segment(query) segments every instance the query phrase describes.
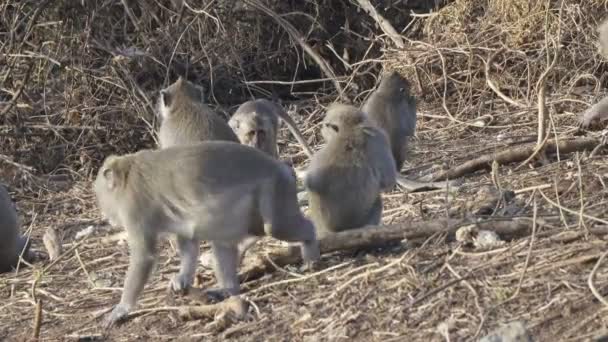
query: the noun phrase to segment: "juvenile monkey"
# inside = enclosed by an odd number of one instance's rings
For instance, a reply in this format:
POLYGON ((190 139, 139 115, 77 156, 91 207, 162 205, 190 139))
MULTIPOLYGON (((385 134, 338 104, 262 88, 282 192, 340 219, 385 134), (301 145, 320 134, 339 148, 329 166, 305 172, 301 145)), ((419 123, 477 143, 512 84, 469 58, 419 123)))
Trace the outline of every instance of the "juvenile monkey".
POLYGON ((278 159, 277 135, 279 126, 279 118, 285 121, 291 132, 304 150, 308 157, 312 157, 312 150, 304 138, 293 120, 283 108, 277 104, 265 99, 258 99, 243 103, 232 116, 228 123, 237 135, 241 143, 247 145, 257 148, 265 152, 278 159))
POLYGON ((321 133, 327 144, 313 156, 304 179, 304 185, 308 191, 310 215, 320 236, 331 233, 380 223, 383 205, 380 192, 393 188, 396 180, 396 171, 395 162, 391 154, 389 143, 385 133, 374 125, 361 110, 349 105, 339 104, 331 104, 322 123, 321 133))
POLYGON ((103 325, 110 326, 125 317, 134 306, 152 270, 156 256, 156 243, 161 232, 176 234, 180 256, 180 271, 169 283, 174 291, 182 291, 191 287, 197 263, 200 239, 208 241, 213 252, 213 265, 219 288, 208 290, 209 294, 219 295, 223 294, 236 295, 240 290, 237 274, 239 246, 258 236, 269 235, 278 239, 299 244, 304 262, 309 264, 319 259, 320 253, 314 225, 302 215, 297 203, 295 181, 287 166, 255 148, 231 142, 209 141, 193 145, 172 147, 156 150, 146 150, 123 156, 110 156, 104 162, 93 185, 100 211, 112 225, 120 225, 126 228, 130 250, 129 265, 120 302, 106 318, 103 325))
POLYGON ((30 245, 27 239, 19 233, 19 223, 16 211, 13 205, 10 197, 5 187, 0 183, 0 273, 11 271, 16 266, 22 251, 24 256, 27 256, 30 245))
POLYGON ((407 154, 407 145, 409 137, 414 135, 416 127, 416 99, 409 93, 410 87, 409 82, 394 70, 383 77, 378 87, 362 106, 362 111, 368 115, 371 121, 386 132, 389 139, 392 153, 398 172, 401 170, 407 154))
POLYGON ((177 145, 190 144, 205 140, 217 140, 239 142, 238 138, 224 119, 217 114, 203 102, 203 89, 180 76, 176 82, 161 90, 158 102, 158 108, 161 118, 161 124, 159 132, 159 142, 161 148, 177 145))

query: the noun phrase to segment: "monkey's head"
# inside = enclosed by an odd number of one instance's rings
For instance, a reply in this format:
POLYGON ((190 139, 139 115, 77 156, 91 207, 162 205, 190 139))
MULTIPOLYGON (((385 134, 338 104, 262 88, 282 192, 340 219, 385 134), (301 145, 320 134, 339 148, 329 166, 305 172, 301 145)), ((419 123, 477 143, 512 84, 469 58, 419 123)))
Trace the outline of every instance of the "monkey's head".
POLYGON ((341 134, 346 132, 350 132, 354 127, 366 124, 367 123, 367 119, 364 113, 355 106, 337 103, 332 103, 327 109, 325 117, 322 124, 321 133, 326 142, 330 141, 341 134))
POLYGON ((98 206, 102 214, 109 222, 113 226, 119 224, 119 219, 120 205, 119 201, 124 195, 124 191, 132 162, 130 156, 109 156, 104 161, 93 184, 93 189, 97 200, 98 206))
POLYGON ((204 89, 181 76, 174 83, 165 88, 160 90, 159 98, 157 104, 161 119, 165 119, 171 116, 174 111, 178 110, 184 106, 190 105, 194 103, 200 103, 204 102, 204 89))
POLYGON ((268 132, 273 129, 273 125, 269 122, 269 118, 265 116, 257 115, 254 112, 249 115, 240 115, 238 117, 233 117, 228 123, 238 137, 240 142, 245 145, 257 148, 262 150, 266 150, 268 144, 271 143, 270 138, 274 132, 268 132))
POLYGON ((404 78, 396 71, 391 71, 383 76, 377 91, 387 96, 391 96, 399 97, 405 95, 409 95, 409 91, 410 87, 409 82, 404 78))

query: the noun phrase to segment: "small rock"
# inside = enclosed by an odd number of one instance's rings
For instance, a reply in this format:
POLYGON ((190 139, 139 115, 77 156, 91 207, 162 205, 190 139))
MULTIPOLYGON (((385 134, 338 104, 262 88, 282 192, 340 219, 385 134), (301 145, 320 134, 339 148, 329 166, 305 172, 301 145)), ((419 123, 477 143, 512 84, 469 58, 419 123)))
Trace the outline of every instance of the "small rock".
POLYGON ((504 325, 498 328, 486 336, 480 339, 479 342, 532 342, 533 340, 526 328, 524 324, 520 321, 516 321, 511 323, 504 325))

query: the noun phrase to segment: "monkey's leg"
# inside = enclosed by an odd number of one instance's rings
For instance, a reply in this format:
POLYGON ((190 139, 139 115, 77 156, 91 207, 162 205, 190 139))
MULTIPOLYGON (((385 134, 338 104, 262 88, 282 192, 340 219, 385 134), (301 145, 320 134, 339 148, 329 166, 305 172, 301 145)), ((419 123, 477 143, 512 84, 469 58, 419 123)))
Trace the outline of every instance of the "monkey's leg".
MULTIPOLYGON (((238 245, 238 249, 237 262, 239 266, 243 259, 246 252, 253 244, 259 240, 259 236, 247 235, 238 245)), ((199 259, 201 265, 206 268, 213 268, 213 251, 206 251, 199 259)))
POLYGON ((313 223, 302 215, 298 206, 297 201, 293 193, 283 193, 279 190, 275 192, 267 191, 261 191, 259 205, 260 211, 264 224, 264 232, 268 235, 280 240, 288 242, 297 242, 300 246, 302 258, 307 268, 320 259, 320 249, 313 223))
POLYGON ((188 239, 177 236, 177 245, 180 256, 180 272, 171 280, 170 285, 172 290, 183 294, 192 286, 196 270, 198 257, 200 250, 200 241, 196 239, 188 239))
POLYGON ((109 327, 124 319, 135 305, 137 299, 150 275, 153 268, 156 257, 156 238, 142 228, 138 231, 130 232, 128 237, 130 252, 129 264, 120 302, 104 320, 104 327, 109 327))
POLYGON ((370 209, 369 214, 366 225, 379 225, 381 221, 383 208, 382 200, 380 196, 379 195, 376 201, 375 201, 373 205, 370 209))
POLYGON ((229 296, 238 295, 240 291, 240 287, 237 270, 238 262, 238 247, 235 243, 214 241, 210 243, 213 255, 213 261, 214 271, 218 285, 218 288, 211 288, 206 291, 209 295, 218 299, 222 299, 226 298, 226 293, 229 296))

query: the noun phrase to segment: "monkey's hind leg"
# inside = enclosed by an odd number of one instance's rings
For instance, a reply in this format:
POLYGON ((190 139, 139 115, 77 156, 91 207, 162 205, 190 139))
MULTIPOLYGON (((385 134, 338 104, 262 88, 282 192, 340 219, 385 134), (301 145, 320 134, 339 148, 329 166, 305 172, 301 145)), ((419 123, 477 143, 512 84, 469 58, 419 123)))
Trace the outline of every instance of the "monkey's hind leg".
POLYGON ((137 298, 143 289, 152 271, 156 257, 156 236, 145 231, 143 227, 129 232, 128 236, 128 240, 130 252, 129 264, 120 302, 104 319, 103 326, 108 328, 124 319, 135 305, 137 298))
POLYGON ((368 218, 366 221, 366 225, 378 225, 381 223, 383 208, 382 198, 379 195, 378 197, 370 209, 368 218))
POLYGON ((218 286, 218 288, 211 288, 206 291, 208 295, 218 300, 222 300, 230 296, 238 295, 240 291, 240 287, 237 270, 238 264, 238 255, 239 253, 237 244, 230 242, 224 242, 214 241, 210 243, 213 255, 213 266, 218 286))
POLYGON ((197 262, 200 250, 200 241, 197 239, 188 239, 178 236, 177 239, 177 245, 180 257, 180 269, 178 274, 170 281, 170 286, 173 291, 180 293, 185 294, 191 286, 192 286, 196 270, 197 262))

